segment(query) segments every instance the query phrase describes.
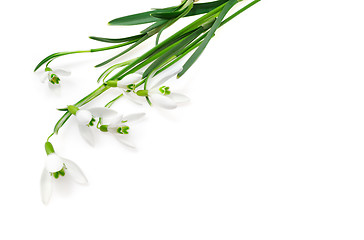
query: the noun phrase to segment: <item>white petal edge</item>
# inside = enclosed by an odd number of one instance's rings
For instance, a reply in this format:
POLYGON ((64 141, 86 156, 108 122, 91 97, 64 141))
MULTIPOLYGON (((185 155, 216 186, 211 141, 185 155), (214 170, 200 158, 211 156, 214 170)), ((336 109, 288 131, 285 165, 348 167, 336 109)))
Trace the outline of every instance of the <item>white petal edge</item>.
POLYGON ((41 199, 43 203, 43 204, 47 205, 48 204, 51 197, 53 188, 50 173, 44 168, 42 173, 40 183, 41 199))
POLYGON ((136 73, 132 73, 134 74, 130 74, 124 77, 122 80, 118 81, 119 84, 119 82, 126 85, 130 84, 134 84, 140 81, 141 79, 141 75, 136 73))
POLYGON ((104 118, 113 116, 117 115, 117 112, 114 110, 109 108, 103 107, 97 107, 93 108, 90 108, 89 110, 94 117, 100 117, 104 118))
POLYGON ((45 163, 45 168, 47 171, 52 173, 60 171, 63 167, 63 160, 54 153, 48 155, 45 163))
POLYGON ((71 72, 60 69, 57 69, 53 71, 53 73, 59 76, 70 76, 71 74, 71 72))
POLYGON ((173 92, 169 95, 167 96, 177 103, 185 103, 190 101, 190 98, 183 94, 177 93, 173 93, 173 92))
POLYGON ((92 115, 90 111, 81 109, 76 112, 76 118, 79 124, 84 125, 88 125, 90 122, 92 118, 92 115))
POLYGON ((122 135, 113 134, 118 141, 128 147, 134 149, 136 148, 134 144, 130 141, 128 140, 126 136, 122 135))
POLYGON ((138 105, 142 105, 143 104, 145 100, 144 101, 143 97, 138 96, 134 93, 128 93, 124 91, 122 92, 124 92, 124 96, 129 100, 134 103, 138 105))
POLYGON ((113 120, 109 125, 109 127, 117 126, 117 125, 121 124, 121 123, 124 119, 123 115, 120 115, 115 118, 113 120))
POLYGON ((41 78, 40 77, 40 82, 43 83, 47 82, 45 81, 48 80, 48 72, 46 72, 46 74, 45 72, 41 78))
POLYGON ((70 160, 62 158, 65 163, 67 169, 66 170, 66 175, 70 175, 72 179, 76 182, 80 184, 87 184, 88 182, 87 178, 86 177, 79 166, 77 164, 70 160))
POLYGON ((84 139, 89 145, 94 146, 94 137, 92 131, 88 126, 81 124, 79 124, 79 130, 81 135, 84 139))
POLYGON ((153 89, 153 88, 157 88, 162 85, 167 81, 174 76, 175 76, 180 72, 182 71, 182 68, 179 68, 174 71, 170 72, 170 73, 163 77, 158 81, 156 83, 152 84, 150 88, 153 89))
POLYGON ((175 102, 171 99, 167 97, 160 94, 151 94, 149 97, 152 103, 153 104, 162 108, 169 110, 175 109, 177 106, 176 102, 175 102))

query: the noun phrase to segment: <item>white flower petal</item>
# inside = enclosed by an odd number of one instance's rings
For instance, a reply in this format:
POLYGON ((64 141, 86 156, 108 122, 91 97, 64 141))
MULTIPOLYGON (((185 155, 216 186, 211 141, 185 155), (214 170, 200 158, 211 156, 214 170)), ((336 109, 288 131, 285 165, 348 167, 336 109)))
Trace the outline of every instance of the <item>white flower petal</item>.
POLYGON ((71 72, 60 69, 57 69, 53 71, 53 73, 59 76, 70 76, 71 74, 71 72))
POLYGON ((176 70, 171 72, 167 75, 163 77, 158 81, 151 85, 150 89, 161 87, 164 83, 174 76, 175 76, 180 72, 182 71, 182 68, 178 68, 180 69, 176 69, 176 70))
POLYGON ((130 148, 135 149, 135 145, 129 140, 127 135, 117 134, 113 134, 119 142, 130 148))
POLYGON ((109 129, 115 127, 120 124, 121 124, 121 123, 124 119, 123 115, 120 115, 115 118, 113 120, 109 125, 109 129))
POLYGON ((118 113, 114 110, 109 108, 103 107, 98 107, 94 108, 90 108, 89 110, 94 117, 103 117, 101 118, 110 117, 115 115, 118 113))
POLYGON ((188 102, 190 101, 189 97, 188 97, 185 95, 178 93, 173 93, 173 92, 167 96, 177 103, 183 103, 188 102))
POLYGON ((66 175, 70 175, 72 179, 76 182, 80 184, 86 184, 88 181, 84 174, 78 165, 72 161, 67 159, 63 159, 64 163, 65 161, 66 169, 66 175))
POLYGON ((85 125, 85 126, 89 124, 92 118, 92 115, 90 111, 86 110, 78 110, 76 113, 76 118, 79 124, 81 125, 85 125))
POLYGON ((141 76, 140 74, 132 73, 134 74, 130 74, 124 77, 122 80, 118 81, 119 84, 119 82, 126 85, 130 84, 134 84, 140 81, 141 80, 141 76))
POLYGON ((40 82, 43 83, 47 82, 45 81, 48 80, 48 72, 46 72, 46 74, 45 72, 41 78, 40 77, 40 82))
POLYGON ((123 119, 129 122, 138 120, 142 118, 147 114, 143 113, 133 113, 135 114, 130 114, 125 116, 123 119))
POLYGON ((141 105, 145 102, 145 99, 142 97, 138 96, 134 93, 128 93, 124 91, 124 95, 127 99, 136 104, 141 105))
POLYGON ((144 74, 145 68, 143 69, 141 69, 135 72, 135 74, 137 74, 141 76, 144 74))
POLYGON ((171 99, 167 97, 160 94, 151 94, 149 97, 152 103, 158 106, 169 110, 174 109, 177 107, 177 106, 176 102, 175 102, 171 99))
POLYGON ((79 124, 79 128, 81 136, 85 139, 84 140, 92 146, 94 146, 94 138, 93 134, 91 130, 87 125, 79 124))
POLYGON ((52 183, 50 173, 44 167, 44 169, 41 176, 40 187, 41 193, 41 197, 43 204, 47 205, 51 197, 53 188, 52 187, 52 183))
POLYGON ((52 78, 53 71, 49 71, 48 70, 47 75, 49 81, 53 79, 52 78))
POLYGON ((45 167, 45 168, 47 171, 52 173, 60 171, 63 167, 63 162, 61 158, 59 157, 54 153, 51 153, 53 154, 48 155, 46 160, 45 167))

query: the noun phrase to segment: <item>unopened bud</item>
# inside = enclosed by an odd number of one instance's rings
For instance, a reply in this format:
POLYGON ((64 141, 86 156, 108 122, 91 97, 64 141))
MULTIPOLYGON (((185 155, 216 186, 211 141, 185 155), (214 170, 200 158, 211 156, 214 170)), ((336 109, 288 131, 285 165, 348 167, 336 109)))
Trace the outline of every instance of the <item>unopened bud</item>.
POLYGON ((135 93, 139 96, 145 97, 148 96, 148 90, 140 90, 135 93))
POLYGON ((45 144, 45 150, 48 156, 49 155, 55 153, 53 146, 50 142, 47 141, 45 144))
POLYGON ((108 125, 101 125, 100 127, 100 131, 104 132, 108 132, 108 125))

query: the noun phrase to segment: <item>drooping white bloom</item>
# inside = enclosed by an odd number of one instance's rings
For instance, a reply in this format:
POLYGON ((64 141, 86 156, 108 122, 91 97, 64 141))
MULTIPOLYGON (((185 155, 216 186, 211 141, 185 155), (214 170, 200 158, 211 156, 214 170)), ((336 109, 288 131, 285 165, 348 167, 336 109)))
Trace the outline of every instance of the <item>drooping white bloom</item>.
POLYGON ((122 80, 118 81, 111 81, 107 82, 108 85, 112 87, 117 87, 122 90, 124 96, 129 100, 135 103, 140 105, 144 103, 143 102, 141 98, 137 96, 134 92, 136 85, 136 83, 140 82, 142 79, 142 74, 138 72, 136 73, 130 74, 123 78, 122 80))
POLYGON ((129 123, 130 123, 134 122, 144 117, 146 113, 136 113, 127 115, 123 116, 123 115, 117 117, 108 125, 101 125, 100 130, 104 132, 108 132, 115 136, 118 141, 127 146, 131 148, 135 148, 135 145, 130 141, 129 136, 129 128, 130 130, 129 123))
POLYGON ((76 116, 76 118, 80 132, 81 135, 85 140, 88 143, 92 146, 94 145, 94 139, 93 134, 90 128, 95 120, 94 118, 105 118, 113 116, 117 114, 117 112, 111 109, 104 107, 98 107, 87 109, 79 109, 71 105, 72 106, 68 106, 69 111, 76 116))
POLYGON ((158 76, 154 76, 155 72, 151 74, 147 81, 150 86, 147 91, 143 90, 137 92, 137 95, 142 96, 146 95, 150 99, 151 103, 163 108, 168 109, 173 109, 177 107, 179 103, 184 103, 190 101, 188 97, 182 94, 173 92, 170 91, 169 87, 165 86, 164 87, 164 83, 171 79, 173 77, 177 75, 182 69, 178 69, 175 71, 173 71, 169 74, 160 78, 158 76))
POLYGON ((41 199, 44 204, 48 204, 52 194, 54 182, 60 177, 65 177, 69 176, 76 182, 80 184, 85 184, 88 182, 87 179, 77 164, 70 160, 65 159, 57 155, 54 151, 53 147, 51 143, 47 142, 46 145, 47 158, 45 164, 41 177, 40 185, 41 189, 41 199))
POLYGON ((52 69, 48 67, 45 69, 45 73, 44 75, 41 79, 42 84, 43 83, 47 80, 52 84, 59 84, 60 80, 59 76, 69 76, 72 74, 69 72, 61 69, 57 69, 53 70, 52 69))

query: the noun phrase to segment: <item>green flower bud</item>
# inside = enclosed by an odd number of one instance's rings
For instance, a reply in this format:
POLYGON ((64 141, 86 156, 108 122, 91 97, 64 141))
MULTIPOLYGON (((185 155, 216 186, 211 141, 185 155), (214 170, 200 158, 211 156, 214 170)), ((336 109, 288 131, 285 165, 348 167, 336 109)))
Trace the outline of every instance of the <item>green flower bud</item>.
POLYGON ((45 144, 45 150, 48 156, 49 155, 53 153, 55 153, 53 146, 50 142, 47 141, 45 144))
POLYGON ((145 97, 148 96, 148 90, 140 90, 135 93, 139 96, 145 97))

